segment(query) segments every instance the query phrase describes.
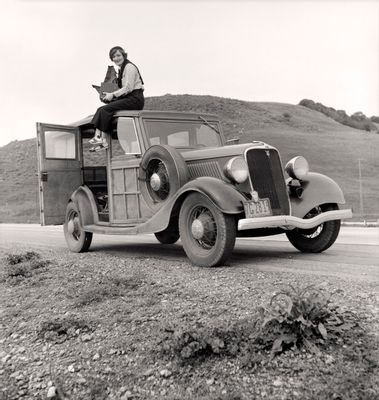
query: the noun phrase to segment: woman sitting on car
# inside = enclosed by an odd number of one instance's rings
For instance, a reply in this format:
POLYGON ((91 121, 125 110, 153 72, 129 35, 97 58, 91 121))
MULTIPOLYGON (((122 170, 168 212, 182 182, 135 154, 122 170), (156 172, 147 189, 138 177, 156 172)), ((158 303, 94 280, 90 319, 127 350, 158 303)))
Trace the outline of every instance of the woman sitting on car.
POLYGON ((104 133, 112 134, 112 117, 115 112, 121 110, 142 110, 144 106, 144 83, 137 67, 127 59, 127 54, 121 46, 115 46, 109 52, 109 57, 119 69, 118 78, 118 90, 109 93, 105 92, 102 97, 102 101, 108 104, 98 108, 92 119, 92 123, 96 129, 94 137, 89 142, 92 146, 89 151, 99 151, 108 148, 109 145, 106 140, 104 133))

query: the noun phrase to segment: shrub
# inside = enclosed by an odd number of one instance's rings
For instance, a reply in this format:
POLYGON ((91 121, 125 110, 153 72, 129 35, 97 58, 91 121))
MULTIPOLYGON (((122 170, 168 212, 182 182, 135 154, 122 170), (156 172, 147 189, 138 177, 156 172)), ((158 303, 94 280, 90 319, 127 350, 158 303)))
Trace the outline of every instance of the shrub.
POLYGON ((357 129, 369 131, 373 130, 374 132, 378 128, 373 124, 373 120, 368 118, 361 112, 356 112, 349 117, 344 110, 340 110, 336 111, 334 108, 325 106, 320 103, 316 103, 312 100, 304 99, 300 101, 299 105, 303 106, 308 108, 322 113, 327 116, 344 125, 357 129))
POLYGON ((367 118, 362 112, 358 111, 351 115, 352 120, 353 119, 362 122, 360 121, 365 121, 367 118))

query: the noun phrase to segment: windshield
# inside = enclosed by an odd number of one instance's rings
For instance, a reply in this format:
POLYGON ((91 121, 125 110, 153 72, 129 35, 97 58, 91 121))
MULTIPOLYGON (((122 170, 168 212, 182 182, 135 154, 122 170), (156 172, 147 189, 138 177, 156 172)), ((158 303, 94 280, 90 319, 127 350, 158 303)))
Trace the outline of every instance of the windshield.
POLYGON ((194 121, 173 121, 151 120, 145 120, 146 131, 147 130, 151 145, 162 144, 167 144, 176 148, 186 148, 217 147, 222 146, 221 136, 218 132, 218 124, 213 122, 207 123, 212 126, 207 126, 206 123, 194 121))

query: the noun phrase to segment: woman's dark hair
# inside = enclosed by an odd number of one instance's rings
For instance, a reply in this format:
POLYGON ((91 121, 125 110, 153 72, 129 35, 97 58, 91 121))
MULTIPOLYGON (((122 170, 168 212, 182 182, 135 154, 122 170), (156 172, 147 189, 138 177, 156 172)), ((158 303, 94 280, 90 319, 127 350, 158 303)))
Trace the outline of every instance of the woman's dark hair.
POLYGON ((112 61, 113 61, 113 57, 117 50, 118 51, 123 55, 123 56, 126 61, 127 57, 127 54, 123 48, 119 46, 114 46, 116 47, 111 48, 109 52, 109 56, 112 61))

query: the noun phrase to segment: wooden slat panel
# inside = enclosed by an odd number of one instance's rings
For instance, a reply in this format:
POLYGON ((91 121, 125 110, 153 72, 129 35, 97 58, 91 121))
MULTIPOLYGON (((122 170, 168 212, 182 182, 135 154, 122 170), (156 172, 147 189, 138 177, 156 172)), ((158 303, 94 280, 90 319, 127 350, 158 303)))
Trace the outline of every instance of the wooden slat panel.
POLYGON ((124 182, 123 169, 114 169, 116 170, 112 170, 112 186, 113 184, 112 191, 115 194, 125 193, 124 182))
POLYGON ((140 218, 139 214, 137 198, 137 195, 126 195, 127 209, 127 213, 128 219, 136 219, 140 218))
POLYGON ((125 187, 127 192, 137 192, 137 187, 136 172, 135 174, 136 169, 134 168, 129 168, 131 169, 126 169, 124 170, 125 176, 125 187))
POLYGON ((126 207, 125 200, 125 195, 123 194, 121 195, 113 195, 113 205, 114 221, 126 221, 127 219, 126 207))

